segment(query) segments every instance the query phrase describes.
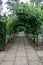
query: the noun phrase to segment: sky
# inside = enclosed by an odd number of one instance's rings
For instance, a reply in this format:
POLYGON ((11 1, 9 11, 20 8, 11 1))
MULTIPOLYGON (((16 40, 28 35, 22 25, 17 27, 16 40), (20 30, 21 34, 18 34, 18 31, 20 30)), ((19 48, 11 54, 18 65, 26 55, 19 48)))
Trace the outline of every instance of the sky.
POLYGON ((3 13, 7 12, 7 7, 6 9, 7 5, 8 4, 5 4, 7 0, 2 0, 3 2, 3 12, 2 10, 3 13))
MULTIPOLYGON (((8 9, 6 8, 7 6, 7 4, 5 4, 7 0, 2 0, 3 2, 3 8, 2 12, 4 13, 8 12, 8 9)), ((25 2, 23 3, 30 2, 30 0, 29 0, 20 0, 20 2, 25 2)))

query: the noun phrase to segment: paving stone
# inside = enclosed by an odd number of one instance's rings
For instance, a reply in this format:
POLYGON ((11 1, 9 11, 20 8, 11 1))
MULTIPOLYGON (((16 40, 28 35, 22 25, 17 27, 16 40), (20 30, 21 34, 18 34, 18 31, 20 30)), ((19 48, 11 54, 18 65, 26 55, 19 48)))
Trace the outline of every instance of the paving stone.
POLYGON ((18 51, 17 54, 17 56, 26 56, 26 55, 25 51, 18 51))
POLYGON ((29 43, 25 43, 25 46, 30 46, 30 44, 29 43))
POLYGON ((32 49, 32 47, 27 45, 25 45, 26 49, 32 49))
POLYGON ((23 46, 24 47, 20 46, 17 48, 24 49, 26 48, 23 46))
POLYGON ((14 46, 10 49, 17 49, 17 46, 14 46))
POLYGON ((29 61, 29 65, 43 65, 41 62, 42 61, 29 61))
POLYGON ((3 59, 3 57, 0 57, 0 64, 3 59))
POLYGON ((43 63, 43 57, 40 57, 40 58, 43 63))
POLYGON ((23 56, 24 57, 16 57, 16 60, 26 60, 27 62, 27 57, 23 56))
POLYGON ((11 61, 15 60, 15 55, 13 54, 6 54, 6 55, 3 60, 8 61, 13 60, 11 61))
POLYGON ((27 39, 25 38, 27 37, 22 37, 24 36, 20 37, 22 36, 18 37, 17 37, 15 42, 13 46, 12 45, 11 49, 5 52, 0 52, 0 62, 1 64, 0 65, 39 65, 43 65, 42 63, 43 63, 43 55, 43 51, 37 51, 37 53, 29 43, 27 39), (28 64, 28 63, 29 63, 30 64, 28 64), (41 62, 41 61, 42 61, 42 62, 41 62))
POLYGON ((18 51, 25 51, 25 48, 18 48, 18 51))
POLYGON ((30 43, 26 40, 24 40, 25 44, 29 44, 30 43))
POLYGON ((43 56, 43 51, 37 51, 37 53, 39 57, 43 56))
MULTIPOLYGON (((29 65, 27 64, 19 64, 20 65, 29 65)), ((18 65, 18 64, 14 64, 14 65, 18 65)))
POLYGON ((10 50, 6 52, 9 54, 16 54, 16 50, 10 50))
POLYGON ((42 62, 43 64, 43 60, 41 60, 42 62))
MULTIPOLYGON (((27 64, 19 64, 20 65, 29 65, 27 64)), ((18 64, 14 64, 14 65, 18 65, 18 64)))
POLYGON ((4 57, 6 53, 7 52, 0 52, 0 57, 4 57))
POLYGON ((26 49, 27 53, 31 53, 36 54, 34 49, 33 48, 31 49, 26 49))
POLYGON ((43 57, 40 57, 41 60, 43 60, 43 57))
POLYGON ((20 48, 23 48, 21 47, 25 48, 25 46, 23 45, 19 45, 20 48))
POLYGON ((27 65, 27 59, 26 57, 16 57, 15 65, 20 65, 18 64, 22 65, 26 65, 25 64, 27 65))
POLYGON ((20 42, 20 45, 24 45, 24 43, 22 42, 20 42))
POLYGON ((35 54, 28 54, 28 60, 39 60, 39 57, 35 54))
POLYGON ((0 64, 3 65, 13 65, 14 62, 10 61, 12 62, 8 61, 10 62, 4 61, 0 64))

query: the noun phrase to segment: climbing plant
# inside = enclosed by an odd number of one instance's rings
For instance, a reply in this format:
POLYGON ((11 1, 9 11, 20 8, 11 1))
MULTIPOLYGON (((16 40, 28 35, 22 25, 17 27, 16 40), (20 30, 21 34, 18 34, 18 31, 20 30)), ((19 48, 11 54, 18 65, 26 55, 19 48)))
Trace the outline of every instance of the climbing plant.
POLYGON ((41 21, 39 21, 43 19, 43 17, 40 17, 43 15, 39 13, 43 11, 40 10, 42 9, 38 7, 40 6, 36 7, 34 7, 30 4, 26 3, 27 4, 21 3, 22 4, 16 3, 15 3, 13 7, 14 12, 13 13, 7 20, 7 33, 10 34, 11 34, 17 31, 16 26, 18 23, 23 23, 26 27, 26 32, 27 32, 33 35, 35 41, 35 34, 37 37, 37 41, 38 39, 38 34, 40 34, 41 30, 41 21))

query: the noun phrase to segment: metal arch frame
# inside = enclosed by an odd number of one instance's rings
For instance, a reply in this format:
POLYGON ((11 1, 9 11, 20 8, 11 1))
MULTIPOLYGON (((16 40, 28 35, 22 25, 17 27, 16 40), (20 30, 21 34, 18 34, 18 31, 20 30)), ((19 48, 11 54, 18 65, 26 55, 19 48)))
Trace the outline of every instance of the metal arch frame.
POLYGON ((19 15, 23 14, 30 15, 36 18, 37 21, 41 22, 39 18, 35 15, 31 13, 23 12, 15 12, 17 13, 13 13, 19 15))
MULTIPOLYGON (((41 24, 41 21, 36 17, 38 16, 31 14, 33 13, 21 12, 16 12, 13 14, 19 15, 23 15, 21 14, 26 15, 24 14, 29 15, 30 15, 36 18, 36 20, 40 22, 41 24)), ((22 24, 18 22, 15 26, 22 25, 26 27, 26 25, 24 24, 22 24)))
MULTIPOLYGON (((16 12, 12 15, 16 14, 17 15, 27 15, 28 17, 28 15, 32 16, 38 21, 41 23, 40 19, 35 15, 31 13, 23 12, 16 12)), ((23 27, 27 28, 27 25, 23 24, 20 24, 19 21, 15 26, 19 27, 18 26, 20 25, 25 26, 23 27), (18 23, 19 23, 19 24, 18 25, 18 23)))

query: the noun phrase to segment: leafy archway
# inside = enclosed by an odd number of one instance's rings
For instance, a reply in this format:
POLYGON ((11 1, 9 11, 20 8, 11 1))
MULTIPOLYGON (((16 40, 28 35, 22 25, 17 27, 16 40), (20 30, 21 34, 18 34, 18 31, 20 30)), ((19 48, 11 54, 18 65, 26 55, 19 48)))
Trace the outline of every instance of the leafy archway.
POLYGON ((18 12, 13 14, 16 14, 18 16, 18 20, 17 24, 21 25, 21 24, 25 25, 26 28, 28 33, 30 33, 36 35, 40 32, 40 27, 41 23, 39 19, 34 15, 30 13, 20 12, 18 12), (37 31, 37 32, 36 33, 36 31, 37 31))
POLYGON ((16 12, 16 13, 14 13, 14 15, 12 16, 13 19, 9 29, 11 29, 10 33, 11 32, 11 35, 12 33, 16 33, 17 32, 17 28, 18 26, 24 26, 26 28, 26 33, 29 33, 32 34, 35 42, 35 36, 37 36, 37 41, 38 41, 38 35, 40 33, 40 30, 41 30, 41 23, 40 20, 37 18, 38 17, 30 13, 25 13, 25 12, 16 12), (14 16, 16 14, 17 20, 14 19, 16 17, 14 16), (12 32, 12 30, 14 31, 12 32), (13 17, 14 17, 14 18, 13 17))
POLYGON ((26 33, 27 28, 25 24, 20 22, 18 23, 14 26, 14 29, 16 29, 16 33, 24 31, 26 33))

